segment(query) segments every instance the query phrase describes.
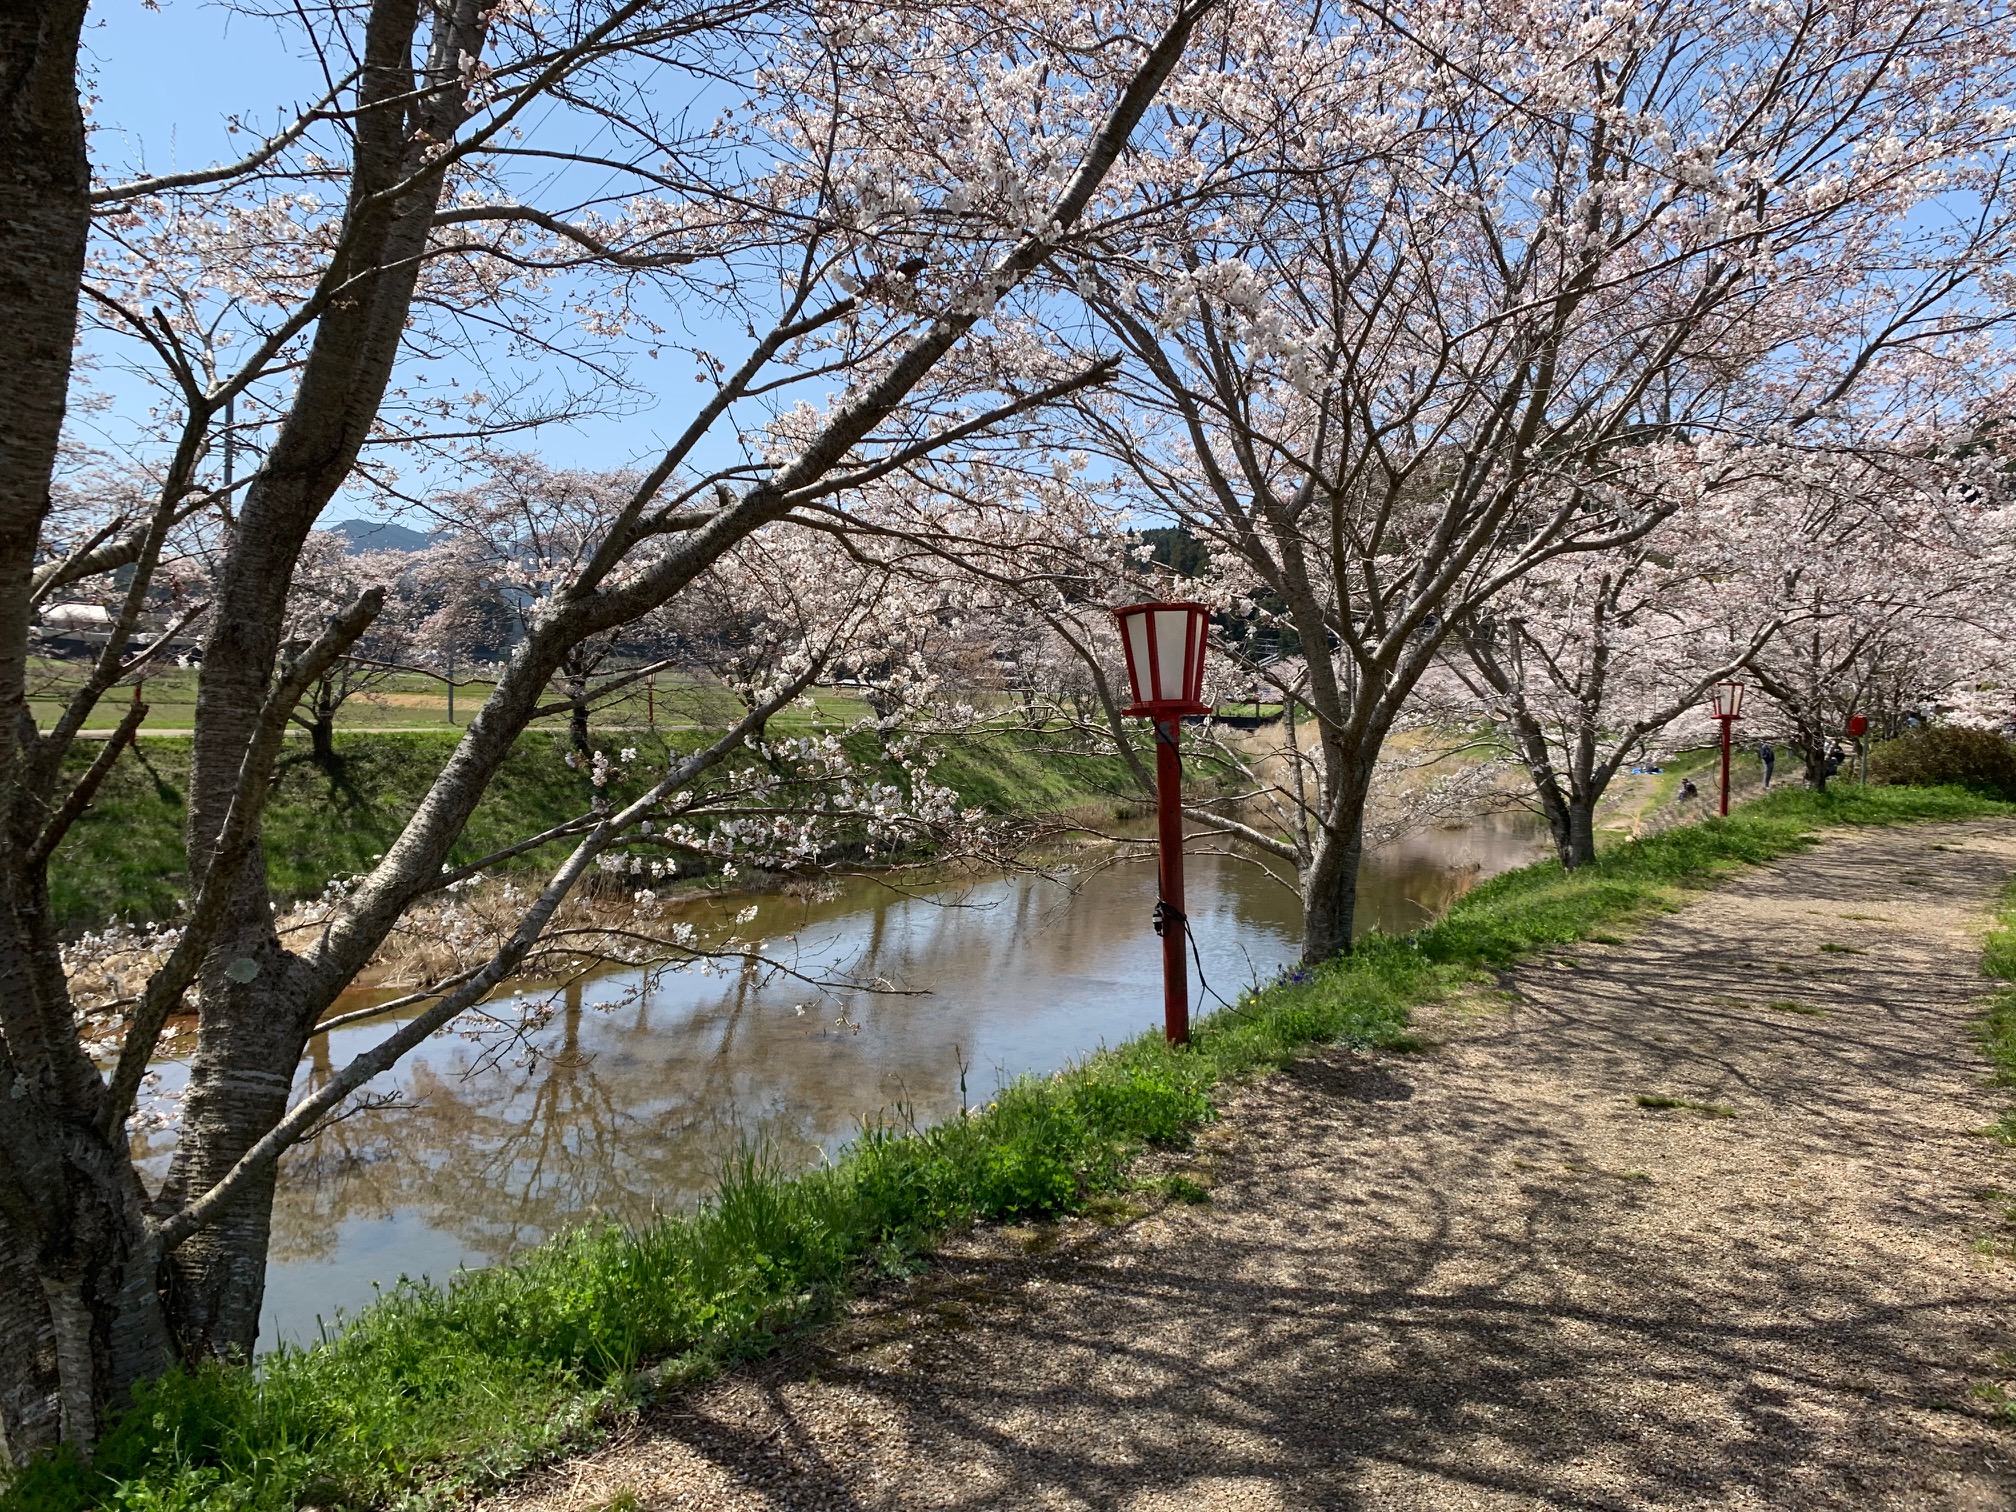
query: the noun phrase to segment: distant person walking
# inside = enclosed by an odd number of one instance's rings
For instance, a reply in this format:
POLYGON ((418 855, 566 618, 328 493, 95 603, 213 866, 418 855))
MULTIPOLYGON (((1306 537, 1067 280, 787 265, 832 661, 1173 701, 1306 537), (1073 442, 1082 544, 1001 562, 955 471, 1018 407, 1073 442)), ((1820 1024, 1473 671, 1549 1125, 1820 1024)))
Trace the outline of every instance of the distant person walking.
POLYGON ((1763 786, 1767 791, 1772 784, 1775 762, 1775 748, 1767 741, 1760 744, 1758 751, 1763 770, 1763 786))

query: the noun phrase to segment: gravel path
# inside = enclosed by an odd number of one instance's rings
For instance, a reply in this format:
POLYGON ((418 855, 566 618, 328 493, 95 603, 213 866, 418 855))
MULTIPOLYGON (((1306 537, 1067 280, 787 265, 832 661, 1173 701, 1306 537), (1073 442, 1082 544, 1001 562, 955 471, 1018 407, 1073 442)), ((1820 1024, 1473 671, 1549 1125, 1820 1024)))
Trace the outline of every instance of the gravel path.
POLYGON ((1325 1054, 1246 1092, 1181 1162, 1213 1199, 1124 1222, 985 1232, 961 1241, 925 1278, 864 1301, 809 1344, 672 1402, 610 1448, 551 1470, 492 1508, 646 1508, 1069 1509, 2016 1508, 2016 1430, 1985 1398, 2016 1379, 2016 1197, 2016 1157, 1979 1132, 2003 1110, 1973 1045, 1979 935, 1993 889, 2016 868, 2016 830, 1971 824, 1854 833, 1744 877, 1621 943, 1580 948, 1510 974, 1505 991, 1437 1012, 1423 1027, 1440 1045, 1425 1056, 1325 1054))

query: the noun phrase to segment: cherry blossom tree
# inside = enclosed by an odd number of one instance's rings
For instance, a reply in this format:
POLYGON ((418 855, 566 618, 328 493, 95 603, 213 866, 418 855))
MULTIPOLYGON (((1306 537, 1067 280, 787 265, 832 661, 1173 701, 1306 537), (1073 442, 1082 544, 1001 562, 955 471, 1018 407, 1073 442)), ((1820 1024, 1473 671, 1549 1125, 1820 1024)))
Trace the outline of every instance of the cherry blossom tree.
POLYGON ((313 758, 327 767, 338 763, 333 734, 337 715, 352 698, 376 691, 409 666, 416 620, 414 568, 406 553, 391 551, 353 552, 347 538, 332 532, 314 531, 305 540, 293 578, 283 630, 282 654, 295 654, 314 642, 332 618, 340 615, 374 585, 383 588, 386 603, 369 627, 306 688, 289 719, 309 734, 313 758))
MULTIPOLYGON (((464 864, 454 854, 466 822, 575 649, 697 592, 739 552, 767 550, 789 517, 1106 378, 1109 366, 994 339, 988 322, 1035 272, 1130 209, 1103 187, 1211 1, 1128 18, 1145 36, 1078 9, 907 13, 837 4, 779 16, 738 0, 591 0, 543 8, 372 0, 301 14, 299 40, 327 64, 328 92, 232 165, 93 184, 76 68, 81 6, 52 3, 7 12, 7 56, 27 60, 0 131, 0 267, 6 268, 12 382, 0 468, 0 1141, 0 1404, 10 1454, 60 1437, 85 1451, 132 1383, 180 1361, 247 1357, 254 1343, 278 1159, 414 1046, 514 979, 579 883, 647 824, 667 824, 756 741, 870 620, 859 600, 746 683, 745 712, 717 737, 573 822, 464 864), (429 386, 426 361, 534 347, 569 372, 614 372, 602 344, 695 327, 703 314, 734 352, 691 351, 704 384, 688 417, 537 605, 506 667, 396 843, 305 932, 282 938, 261 861, 260 812, 287 723, 304 693, 371 630, 387 595, 370 586, 290 654, 287 599, 318 515, 345 488, 408 488, 400 473, 573 410, 516 388, 429 386), (188 803, 189 910, 154 952, 111 1041, 88 1047, 46 904, 48 858, 118 756, 115 740, 79 775, 66 760, 98 701, 159 651, 125 652, 171 531, 205 519, 216 531, 188 803), (416 1015, 290 1102, 301 1047, 405 918, 477 868, 539 855, 561 853, 469 966, 420 991, 416 1015), (82 306, 94 342, 122 341, 165 398, 136 441, 154 485, 136 512, 108 514, 52 552, 41 537, 72 392, 71 340, 82 306), (39 729, 23 698, 31 605, 116 571, 124 582, 107 651, 54 725, 39 729), (150 1191, 130 1157, 127 1124, 170 1016, 195 1010, 191 1072, 167 1182, 150 1191), (651 114, 652 98, 690 99, 698 80, 735 101, 698 127, 651 114), (593 318, 557 320, 554 291, 585 301, 593 318), (223 476, 242 431, 258 466, 223 476), (619 188, 578 197, 579 169, 619 188)), ((869 828, 899 823, 872 791, 854 805, 869 828)))
POLYGON ((1786 738, 1801 751, 1806 783, 1825 789, 1831 754, 1842 742, 1849 717, 1866 713, 1883 733, 1895 733, 1910 715, 1928 719, 1947 698, 1995 723, 1995 701, 1981 692, 2005 685, 2013 649, 2007 587, 2016 564, 2016 519, 2001 478, 1956 456, 1952 444, 1914 429, 1905 445, 1781 457, 1759 485, 1741 571, 1727 583, 1722 634, 1736 615, 1770 613, 1782 624, 1748 659, 1763 705, 1745 717, 1777 720, 1786 738))
MULTIPOLYGON (((1104 457, 1142 522, 1177 523, 1209 550, 1216 606, 1300 647, 1281 672, 1255 661, 1248 673, 1313 716, 1318 841, 1298 869, 1311 960, 1349 947, 1366 801, 1381 748, 1458 625, 1475 621, 1502 591, 1567 554, 1628 549, 1680 505, 1659 488, 1617 487, 1620 473, 1642 469, 1647 439, 1726 449, 1833 424, 1869 389, 1908 390, 1914 369, 1956 365, 1995 343, 2009 310, 1994 273, 2006 251, 2010 29, 1983 10, 1673 3, 1597 10, 1545 0, 1493 10, 1435 4, 1399 19, 1305 5, 1243 16, 1239 89, 1166 97, 1174 130, 1197 151, 1268 165, 1207 206, 1146 221, 1139 236, 1069 263, 1082 302, 1128 359, 1118 385, 1080 397, 1079 445, 1104 457)), ((1247 838, 1264 849, 1282 838, 1254 825, 1247 838)))
POLYGON ((1528 769, 1558 857, 1570 869, 1595 860, 1595 811, 1619 770, 1648 757, 1675 722, 1698 714, 1709 687, 1740 672, 1778 624, 1774 618, 1733 639, 1700 611, 1699 599, 1714 592, 1713 572, 1674 537, 1700 528, 1704 521, 1690 516, 1683 530, 1668 527, 1629 547, 1559 559, 1526 576, 1457 628, 1461 657, 1453 660, 1453 679, 1470 697, 1449 709, 1452 714, 1481 712, 1500 723, 1528 769))

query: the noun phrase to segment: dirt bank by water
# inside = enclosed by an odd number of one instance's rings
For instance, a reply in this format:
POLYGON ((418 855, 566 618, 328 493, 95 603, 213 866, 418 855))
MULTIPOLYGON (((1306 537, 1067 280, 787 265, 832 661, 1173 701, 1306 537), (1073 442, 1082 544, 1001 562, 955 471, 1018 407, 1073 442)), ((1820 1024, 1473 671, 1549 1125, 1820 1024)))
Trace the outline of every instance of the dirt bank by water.
POLYGON ((1624 942, 1575 948, 1508 973, 1504 987, 1427 1019, 1428 1055, 1324 1054, 1244 1092, 1180 1167, 1211 1192, 1209 1206, 1171 1206, 1131 1224, 985 1232, 952 1247, 928 1276, 857 1304, 846 1321, 785 1356, 668 1403, 617 1445, 550 1471, 493 1508, 842 1508, 2016 1508, 2016 1433, 1987 1398, 2016 1375, 2016 1273, 2007 1221, 2016 1155, 1980 1133, 2004 1108, 1974 1044, 1979 936, 1992 892, 2016 867, 2016 830, 2000 822, 1859 832, 1740 878, 1624 942))

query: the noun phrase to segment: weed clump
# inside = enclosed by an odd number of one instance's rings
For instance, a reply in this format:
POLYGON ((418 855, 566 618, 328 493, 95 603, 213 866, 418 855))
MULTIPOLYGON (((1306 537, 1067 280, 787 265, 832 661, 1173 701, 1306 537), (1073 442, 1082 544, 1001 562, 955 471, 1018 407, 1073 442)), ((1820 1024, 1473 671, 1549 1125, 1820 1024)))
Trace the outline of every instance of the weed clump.
POLYGON ((1636 1104, 1641 1108, 1653 1111, 1667 1111, 1680 1110, 1698 1112, 1711 1117, 1730 1118, 1737 1116, 1736 1110, 1728 1105, 1656 1094, 1641 1093, 1636 1096, 1636 1104))

